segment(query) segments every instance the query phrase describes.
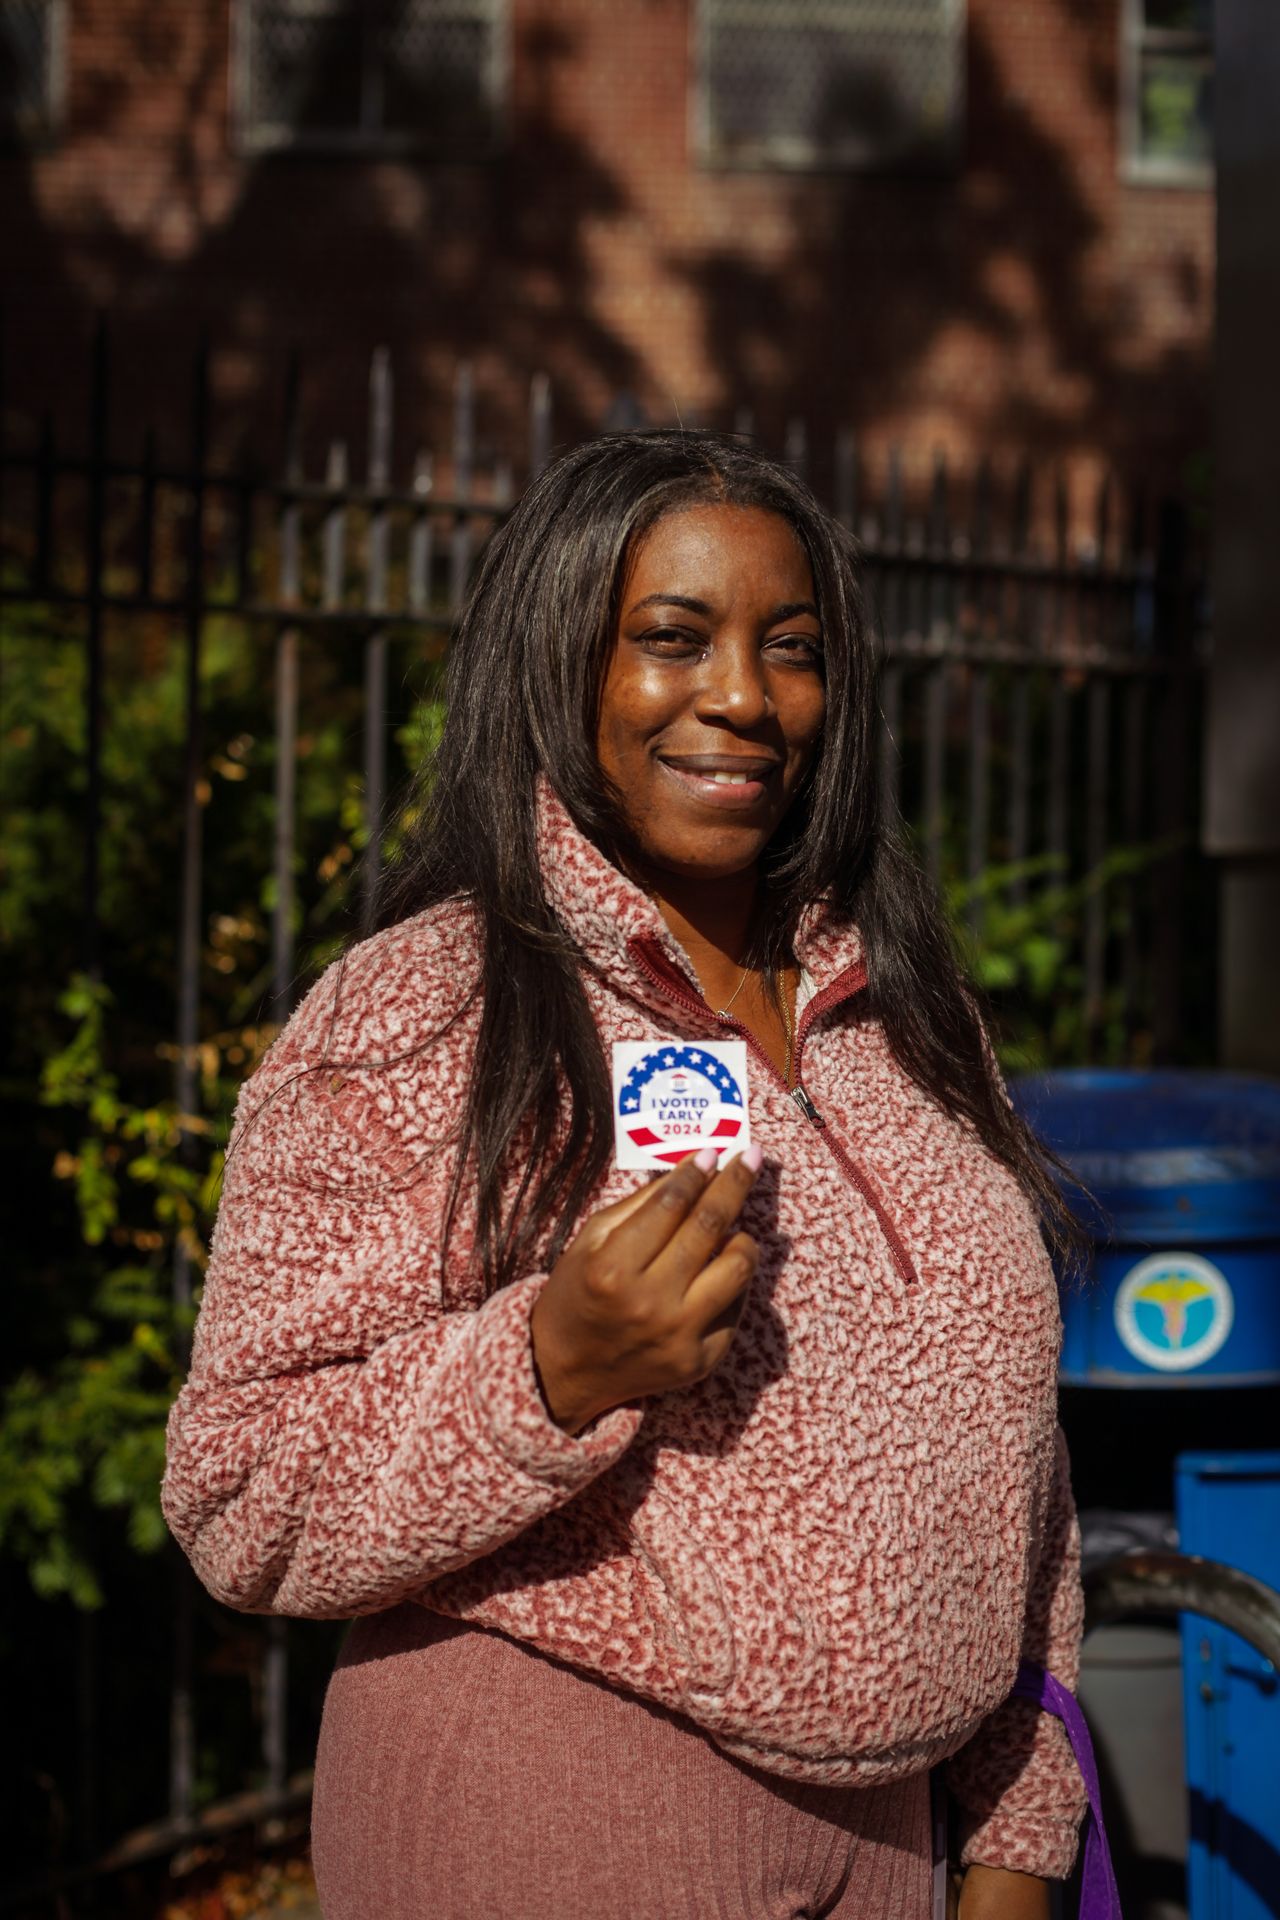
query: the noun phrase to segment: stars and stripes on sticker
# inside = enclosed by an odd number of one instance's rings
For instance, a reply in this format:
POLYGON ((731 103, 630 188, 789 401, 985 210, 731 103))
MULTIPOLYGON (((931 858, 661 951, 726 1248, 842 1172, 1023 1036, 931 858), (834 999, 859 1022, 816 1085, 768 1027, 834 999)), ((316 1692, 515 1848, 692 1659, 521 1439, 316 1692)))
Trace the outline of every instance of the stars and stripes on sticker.
POLYGON ((711 1145, 717 1152, 740 1151, 751 1143, 747 1095, 747 1050, 744 1041, 694 1042, 615 1042, 613 1049, 613 1077, 616 1165, 624 1169, 656 1169, 673 1165, 687 1154, 711 1145))

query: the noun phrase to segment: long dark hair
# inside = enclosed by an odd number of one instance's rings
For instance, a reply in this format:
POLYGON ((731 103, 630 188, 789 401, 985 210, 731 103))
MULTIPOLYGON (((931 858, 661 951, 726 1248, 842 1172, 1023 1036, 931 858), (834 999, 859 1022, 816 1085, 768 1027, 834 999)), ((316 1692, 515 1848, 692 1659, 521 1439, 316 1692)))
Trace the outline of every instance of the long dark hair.
POLYGON ((1075 1226, 1037 1140, 1009 1106, 985 1042, 974 989, 964 980, 942 911, 894 821, 884 816, 874 769, 876 660, 858 582, 856 544, 793 474, 741 441, 705 432, 610 433, 558 457, 531 486, 487 546, 450 649, 443 737, 419 777, 415 824, 394 879, 386 918, 395 920, 458 895, 472 902, 482 926, 481 1016, 445 1228, 446 1246, 464 1183, 475 1193, 477 1244, 489 1292, 512 1280, 545 1235, 551 1260, 562 1250, 611 1155, 611 1084, 570 941, 548 901, 536 849, 536 786, 544 774, 581 830, 625 871, 636 862, 621 803, 596 761, 599 701, 627 563, 637 541, 667 512, 706 502, 767 509, 792 525, 810 561, 824 638, 826 713, 818 758, 763 861, 760 915, 749 960, 775 974, 786 959, 801 909, 820 898, 857 922, 865 947, 870 1003, 902 1068, 953 1115, 968 1120, 1037 1206, 1052 1245, 1075 1248, 1075 1226))

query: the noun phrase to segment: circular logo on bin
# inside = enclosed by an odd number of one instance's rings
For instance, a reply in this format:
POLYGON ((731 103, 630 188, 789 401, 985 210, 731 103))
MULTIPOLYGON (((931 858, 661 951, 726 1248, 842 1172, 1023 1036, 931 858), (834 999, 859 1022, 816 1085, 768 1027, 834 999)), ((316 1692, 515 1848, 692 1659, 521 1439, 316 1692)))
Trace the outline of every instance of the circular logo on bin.
POLYGON ((1207 1259, 1184 1251, 1151 1255, 1131 1269, 1120 1284, 1114 1302, 1115 1325, 1121 1342, 1134 1357, 1154 1369, 1173 1372, 1188 1371, 1205 1363, 1221 1349, 1231 1330, 1234 1316, 1233 1294, 1223 1273, 1207 1259))

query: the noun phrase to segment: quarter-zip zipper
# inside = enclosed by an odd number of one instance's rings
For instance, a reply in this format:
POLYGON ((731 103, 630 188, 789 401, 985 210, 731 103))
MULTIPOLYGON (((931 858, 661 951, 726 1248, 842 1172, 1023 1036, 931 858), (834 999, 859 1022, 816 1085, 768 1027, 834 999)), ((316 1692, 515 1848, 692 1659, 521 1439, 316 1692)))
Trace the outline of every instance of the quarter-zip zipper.
POLYGON ((806 1005, 797 1028, 794 1063, 795 1085, 790 1088, 750 1029, 732 1017, 715 1015, 706 1002, 679 988, 664 970, 654 965, 645 951, 645 943, 637 938, 627 944, 642 970, 669 1000, 697 1016, 715 1020, 718 1026, 739 1033, 773 1079, 809 1123, 817 1129, 838 1166, 874 1213, 900 1278, 909 1286, 918 1286, 919 1278, 909 1253, 876 1187, 818 1110, 802 1082, 800 1070, 803 1043, 813 1019, 844 998, 847 973, 841 975, 806 1005))

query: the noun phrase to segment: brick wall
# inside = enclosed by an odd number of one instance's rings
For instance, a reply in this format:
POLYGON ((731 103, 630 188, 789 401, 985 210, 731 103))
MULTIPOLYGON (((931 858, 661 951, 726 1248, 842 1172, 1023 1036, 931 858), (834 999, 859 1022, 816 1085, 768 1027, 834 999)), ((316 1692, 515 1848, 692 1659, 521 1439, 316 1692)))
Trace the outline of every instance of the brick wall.
POLYGON ((228 422, 262 437, 276 421, 284 351, 295 340, 306 352, 313 437, 358 430, 367 351, 384 340, 394 349, 405 423, 426 437, 445 430, 450 375, 460 355, 474 361, 483 430, 497 440, 517 435, 532 371, 551 372, 562 433, 596 423, 623 389, 653 414, 726 421, 745 402, 772 438, 791 414, 857 425, 873 458, 898 437, 918 452, 1028 449, 1088 474, 1107 460, 1176 478, 1207 446, 1213 263, 1212 193, 1124 185, 1117 161, 1117 0, 969 0, 966 161, 950 178, 717 171, 700 166, 689 149, 690 0, 513 0, 509 139, 497 157, 472 164, 236 153, 230 136, 228 0, 69 0, 66 125, 46 152, 0 158, 0 235, 7 264, 8 355, 25 409, 47 401, 72 416, 82 397, 88 315, 102 305, 116 318, 117 422, 130 423, 145 406, 179 434, 190 342, 207 326, 228 422))

